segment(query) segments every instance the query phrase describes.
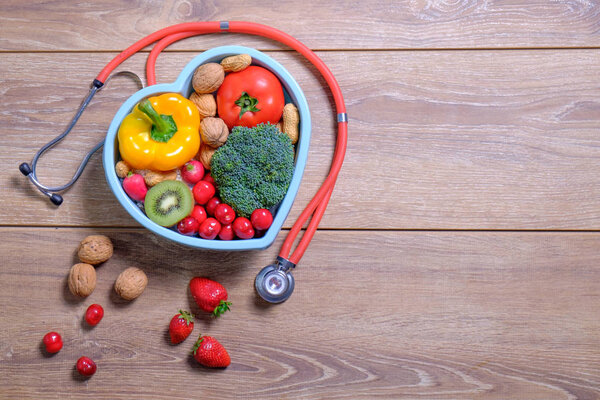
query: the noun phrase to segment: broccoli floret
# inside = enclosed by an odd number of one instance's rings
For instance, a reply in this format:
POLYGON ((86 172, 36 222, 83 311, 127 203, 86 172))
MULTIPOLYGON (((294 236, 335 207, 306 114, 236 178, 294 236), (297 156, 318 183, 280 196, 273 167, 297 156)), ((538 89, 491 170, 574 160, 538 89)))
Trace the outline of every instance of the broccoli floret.
POLYGON ((280 132, 275 125, 267 124, 260 124, 253 128, 238 126, 234 127, 225 144, 217 149, 211 160, 211 174, 217 185, 222 201, 230 205, 240 216, 249 217, 256 208, 269 208, 277 204, 284 198, 292 177, 294 166, 294 149, 290 139, 286 134, 280 132))

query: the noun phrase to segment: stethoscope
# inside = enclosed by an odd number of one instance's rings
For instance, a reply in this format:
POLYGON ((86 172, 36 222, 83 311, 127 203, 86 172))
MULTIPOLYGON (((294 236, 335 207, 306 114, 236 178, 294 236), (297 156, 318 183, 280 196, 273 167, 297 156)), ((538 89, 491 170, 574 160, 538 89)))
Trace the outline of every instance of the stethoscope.
POLYGON ((141 79, 131 72, 124 71, 111 75, 115 68, 135 53, 156 42, 148 57, 146 68, 148 85, 156 85, 155 70, 156 60, 161 51, 172 43, 185 38, 201 34, 230 32, 262 36, 279 42, 288 46, 302 54, 321 74, 331 90, 336 107, 336 116, 338 131, 333 158, 329 173, 322 185, 291 228, 281 248, 279 255, 274 263, 263 268, 256 277, 255 286, 257 293, 266 301, 272 303, 280 303, 288 299, 294 290, 295 284, 291 271, 295 268, 308 246, 324 213, 330 198, 345 155, 347 139, 347 126, 348 120, 341 90, 334 76, 322 60, 306 46, 288 34, 268 26, 251 22, 235 21, 215 21, 211 22, 193 22, 174 25, 155 32, 138 41, 123 51, 107 64, 93 82, 88 93, 65 131, 39 149, 33 157, 31 164, 23 163, 18 168, 57 207, 63 202, 62 196, 57 193, 65 190, 72 186, 80 176, 92 155, 103 146, 104 141, 99 142, 86 154, 70 181, 61 186, 49 187, 39 182, 36 173, 37 163, 42 154, 62 140, 69 134, 96 93, 114 76, 121 74, 128 74, 136 77, 143 87, 141 79), (308 225, 295 250, 291 252, 292 245, 305 224, 310 218, 308 225))

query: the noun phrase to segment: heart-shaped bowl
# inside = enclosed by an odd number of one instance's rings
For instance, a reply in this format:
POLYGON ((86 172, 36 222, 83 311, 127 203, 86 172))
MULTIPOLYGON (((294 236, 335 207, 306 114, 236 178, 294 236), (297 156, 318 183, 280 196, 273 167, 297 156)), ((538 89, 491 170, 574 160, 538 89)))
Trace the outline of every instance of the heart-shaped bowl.
POLYGON ((135 93, 124 102, 115 115, 111 123, 104 143, 103 158, 103 165, 109 186, 123 208, 139 223, 152 232, 171 241, 196 248, 231 251, 264 249, 270 246, 279 232, 290 210, 298 190, 306 163, 311 133, 311 120, 307 101, 299 85, 282 65, 263 53, 254 49, 240 46, 223 46, 208 50, 197 56, 187 64, 175 82, 168 84, 159 84, 147 87, 135 93), (188 99, 193 90, 191 80, 196 67, 209 62, 219 62, 225 57, 238 54, 249 54, 252 58, 252 64, 268 69, 278 77, 284 89, 286 103, 291 102, 297 106, 300 117, 299 139, 295 146, 295 165, 292 179, 285 197, 275 209, 272 224, 262 237, 243 240, 237 239, 228 241, 220 240, 208 240, 198 237, 181 235, 175 229, 162 227, 149 219, 138 205, 124 192, 121 181, 116 174, 115 165, 120 159, 117 138, 117 133, 122 121, 140 101, 151 96, 169 92, 179 93, 188 99))

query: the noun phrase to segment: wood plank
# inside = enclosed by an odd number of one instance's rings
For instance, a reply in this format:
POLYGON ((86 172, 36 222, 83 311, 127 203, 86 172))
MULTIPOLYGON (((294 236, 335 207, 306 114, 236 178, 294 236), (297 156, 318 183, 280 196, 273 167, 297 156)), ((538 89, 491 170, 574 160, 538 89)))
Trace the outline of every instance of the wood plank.
MULTIPOLYGON (((530 0, 505 1, 468 1, 440 2, 420 0, 344 2, 336 4, 313 1, 268 1, 242 7, 235 1, 192 2, 181 0, 170 0, 162 2, 134 2, 122 0, 112 0, 100 2, 48 1, 32 1, 4 0, 0 6, 0 50, 36 51, 41 50, 121 50, 155 30, 178 23, 197 21, 246 20, 269 25, 284 31, 314 49, 365 49, 466 48, 571 47, 599 46, 600 8, 596 2, 530 0)), ((265 49, 282 48, 272 41, 239 35, 225 39, 218 34, 197 39, 189 40, 175 47, 179 49, 205 49, 233 41, 265 49)))
POLYGON ((175 246, 138 229, 94 230, 89 229, 1 228, 0 255, 19 254, 5 259, 0 274, 1 289, 0 392, 8 398, 35 399, 88 395, 100 400, 132 397, 185 399, 195 397, 233 399, 242 394, 250 398, 276 399, 287 398, 369 399, 380 398, 592 399, 600 396, 600 268, 600 234, 573 233, 319 232, 295 273, 297 286, 294 295, 283 305, 267 306, 257 299, 252 286, 256 271, 273 260, 282 241, 264 252, 224 253, 194 251, 175 246), (234 362, 225 371, 209 371, 195 365, 188 355, 192 340, 175 347, 167 343, 166 331, 169 319, 182 306, 198 314, 194 335, 201 333, 214 335, 227 347, 234 362), (110 235, 115 245, 114 257, 98 268, 98 285, 92 296, 84 300, 73 299, 64 283, 79 240, 92 232, 110 235), (221 280, 229 291, 233 310, 215 322, 199 312, 187 292, 187 281, 198 274, 221 280), (150 283, 140 298, 126 305, 112 293, 112 285, 119 272, 130 265, 145 269, 150 283), (48 330, 59 330, 65 339, 64 349, 54 357, 43 358, 38 343, 48 330), (73 367, 76 358, 85 354, 98 361, 98 374, 85 383, 75 378, 73 367), (104 320, 92 330, 83 326, 81 321, 85 308, 94 301, 105 306, 104 320))
MULTIPOLYGON (((359 52, 320 52, 342 85, 350 118, 350 135, 347 159, 321 226, 329 228, 410 229, 600 229, 600 175, 596 172, 600 157, 600 93, 597 82, 600 54, 592 50, 547 51, 359 52)), ((122 211, 105 184, 99 155, 94 157, 79 183, 65 194, 65 203, 57 210, 18 173, 18 163, 30 160, 35 150, 63 129, 86 92, 88 83, 112 54, 3 54, 0 66, 0 122, 4 127, 2 148, 0 164, 5 172, 0 178, 0 186, 10 190, 1 219, 3 225, 35 224, 42 225, 135 226, 135 221, 122 211)), ((313 134, 307 169, 298 197, 286 225, 291 225, 325 176, 330 161, 334 131, 332 102, 316 72, 298 57, 286 52, 269 52, 297 78, 309 100, 313 122, 313 134)), ((85 150, 102 138, 112 116, 136 85, 124 78, 117 78, 94 102, 73 134, 41 160, 39 174, 45 183, 60 184, 69 180, 85 150)), ((158 77, 163 82, 174 80, 179 70, 194 56, 189 53, 168 53, 158 60, 158 77)), ((126 63, 123 68, 143 72, 145 59, 141 55, 126 63)))

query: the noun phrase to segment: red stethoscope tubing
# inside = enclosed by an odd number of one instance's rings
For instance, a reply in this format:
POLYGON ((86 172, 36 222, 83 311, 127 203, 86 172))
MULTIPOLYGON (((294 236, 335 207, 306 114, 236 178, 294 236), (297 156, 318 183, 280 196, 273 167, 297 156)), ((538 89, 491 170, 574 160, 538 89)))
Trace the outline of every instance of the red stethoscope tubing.
POLYGON ((155 66, 158 55, 168 46, 176 41, 201 34, 226 32, 252 34, 275 40, 288 46, 302 54, 321 74, 332 92, 338 118, 338 131, 333 158, 329 173, 320 188, 298 218, 290 230, 281 248, 279 256, 297 264, 306 250, 323 216, 330 198, 346 152, 347 138, 347 122, 345 105, 340 87, 332 73, 322 60, 306 46, 291 36, 274 28, 264 25, 250 22, 232 21, 224 23, 216 21, 210 22, 193 22, 174 25, 155 32, 138 41, 123 51, 107 64, 96 79, 103 84, 115 68, 132 55, 157 41, 149 55, 146 66, 146 70, 148 85, 156 84, 155 66), (294 252, 290 255, 292 246, 304 224, 311 219, 294 252), (339 115, 345 116, 340 120, 339 115))

